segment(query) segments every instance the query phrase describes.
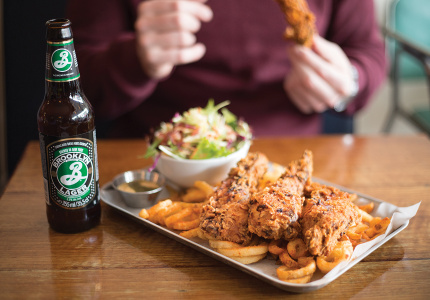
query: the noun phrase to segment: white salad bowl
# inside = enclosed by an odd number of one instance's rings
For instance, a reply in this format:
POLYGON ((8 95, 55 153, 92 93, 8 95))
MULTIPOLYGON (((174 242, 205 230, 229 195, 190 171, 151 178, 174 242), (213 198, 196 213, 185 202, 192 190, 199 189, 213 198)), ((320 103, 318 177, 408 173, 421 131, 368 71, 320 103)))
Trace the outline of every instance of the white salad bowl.
POLYGON ((187 159, 178 159, 170 157, 166 155, 161 155, 157 163, 156 167, 159 172, 166 177, 166 179, 181 188, 188 188, 193 186, 194 182, 199 180, 214 185, 226 178, 231 168, 236 166, 237 162, 248 154, 249 149, 251 145, 251 141, 247 141, 239 150, 225 157, 197 160, 187 159))

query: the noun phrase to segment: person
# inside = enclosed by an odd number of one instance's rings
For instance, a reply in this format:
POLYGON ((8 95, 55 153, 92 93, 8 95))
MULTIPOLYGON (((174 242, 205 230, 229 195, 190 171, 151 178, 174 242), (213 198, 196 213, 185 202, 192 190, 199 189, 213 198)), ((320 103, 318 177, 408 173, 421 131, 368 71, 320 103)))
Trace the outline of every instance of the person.
POLYGON ((99 129, 104 137, 143 137, 164 121, 170 121, 175 113, 185 111, 192 107, 205 106, 209 99, 214 99, 216 103, 230 99, 229 110, 249 123, 256 137, 288 135, 316 135, 322 133, 321 113, 334 108, 349 99, 347 107, 341 114, 352 115, 364 107, 386 76, 387 63, 384 46, 375 18, 373 0, 308 0, 309 9, 315 14, 317 31, 311 48, 293 44, 282 37, 287 24, 278 4, 273 0, 128 0, 94 1, 74 0, 68 3, 66 16, 71 20, 84 91, 94 106, 99 129))

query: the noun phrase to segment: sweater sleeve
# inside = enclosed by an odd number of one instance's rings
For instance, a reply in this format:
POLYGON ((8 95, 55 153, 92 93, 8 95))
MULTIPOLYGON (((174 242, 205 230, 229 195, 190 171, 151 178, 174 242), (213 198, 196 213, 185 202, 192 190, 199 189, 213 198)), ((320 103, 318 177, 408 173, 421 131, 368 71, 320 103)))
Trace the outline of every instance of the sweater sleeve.
POLYGON ((386 78, 388 65, 386 56, 384 43, 376 20, 373 0, 339 0, 334 2, 334 7, 331 25, 327 33, 326 38, 331 41, 337 43, 344 51, 352 63, 357 69, 359 77, 359 91, 357 95, 349 105, 346 110, 346 114, 352 114, 365 106, 369 101, 374 93, 386 78))
POLYGON ((93 105, 98 118, 105 120, 110 120, 118 117, 132 110, 141 104, 155 89, 157 81, 150 79, 142 70, 136 51, 136 42, 133 25, 136 17, 135 8, 130 1, 111 0, 107 1, 99 0, 88 1, 84 0, 69 1, 66 14, 71 21, 83 89, 88 98, 93 105))

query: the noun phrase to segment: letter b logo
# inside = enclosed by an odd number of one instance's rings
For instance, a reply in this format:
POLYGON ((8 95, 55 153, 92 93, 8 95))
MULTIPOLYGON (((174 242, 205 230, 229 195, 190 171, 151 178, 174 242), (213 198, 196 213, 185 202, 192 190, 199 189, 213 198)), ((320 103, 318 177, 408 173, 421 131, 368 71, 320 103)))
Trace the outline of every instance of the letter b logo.
POLYGON ((73 62, 71 53, 66 49, 59 49, 55 51, 54 51, 51 57, 51 63, 55 70, 59 72, 64 72, 68 71, 71 67, 73 62))

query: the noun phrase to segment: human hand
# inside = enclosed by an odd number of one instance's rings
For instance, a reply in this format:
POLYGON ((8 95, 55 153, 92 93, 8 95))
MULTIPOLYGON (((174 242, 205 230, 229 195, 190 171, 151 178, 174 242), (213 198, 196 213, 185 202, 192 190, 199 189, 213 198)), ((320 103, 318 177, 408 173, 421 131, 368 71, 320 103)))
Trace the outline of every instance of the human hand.
POLYGON ((212 11, 208 6, 204 4, 207 0, 150 0, 139 3, 138 10, 138 15, 135 25, 137 44, 137 53, 142 65, 143 70, 152 78, 157 79, 168 76, 171 72, 174 66, 198 61, 204 54, 206 50, 204 45, 196 42, 195 33, 201 28, 201 22, 207 22, 211 20, 213 15, 212 11))
POLYGON ((352 66, 348 58, 343 51, 337 44, 330 42, 315 34, 312 49, 297 45, 292 46, 288 49, 288 53, 291 63, 291 71, 286 77, 284 83, 284 89, 298 109, 304 113, 309 114, 315 112, 322 112, 333 107, 347 97, 351 96, 356 88, 352 70, 352 66))

